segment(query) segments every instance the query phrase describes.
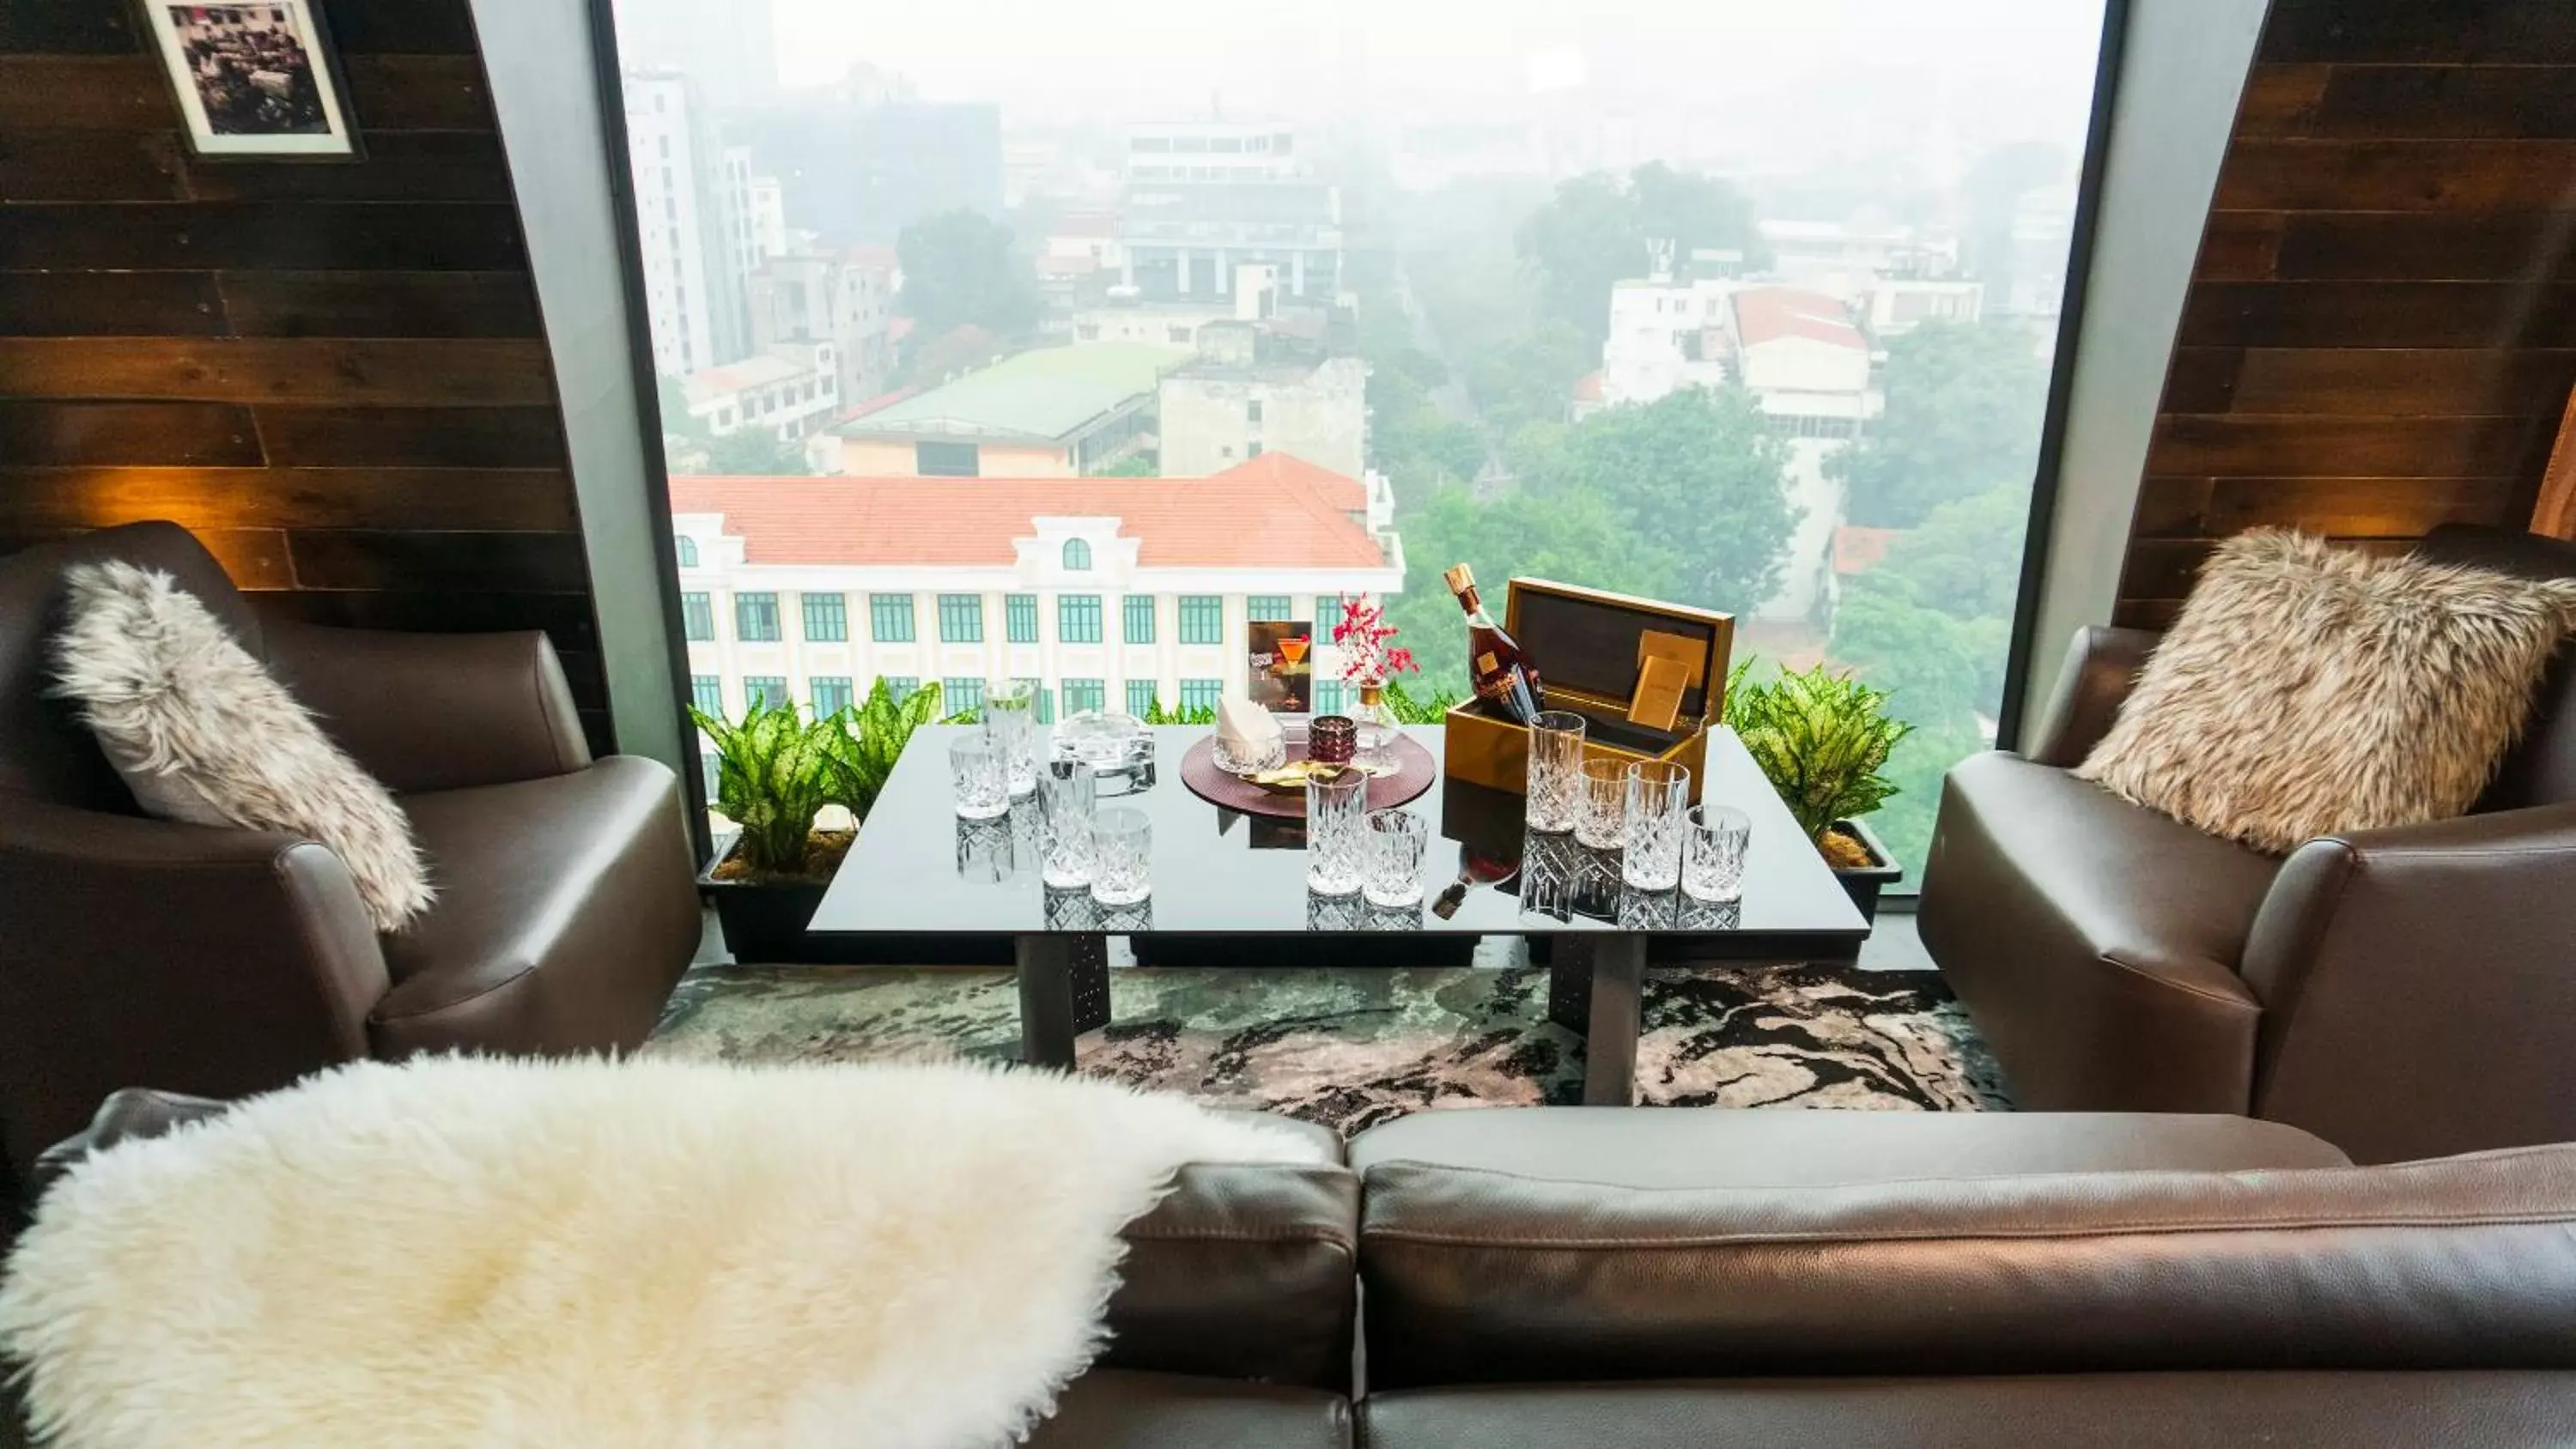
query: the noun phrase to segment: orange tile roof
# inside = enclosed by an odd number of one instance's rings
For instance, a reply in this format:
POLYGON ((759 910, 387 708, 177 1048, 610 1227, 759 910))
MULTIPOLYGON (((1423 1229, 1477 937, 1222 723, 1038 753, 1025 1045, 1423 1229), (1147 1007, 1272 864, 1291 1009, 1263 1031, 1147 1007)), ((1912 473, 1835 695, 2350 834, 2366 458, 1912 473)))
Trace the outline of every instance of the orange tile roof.
POLYGON ((1206 479, 1096 478, 1053 479, 674 476, 670 481, 674 514, 723 514, 725 531, 745 538, 747 562, 756 565, 841 565, 1005 567, 1017 562, 1016 540, 1034 536, 1037 517, 1117 517, 1120 537, 1140 540, 1139 564, 1144 567, 1370 569, 1387 566, 1384 552, 1312 474, 1356 491, 1356 481, 1298 462, 1264 468, 1266 457, 1206 479))
POLYGON ((1843 525, 1836 528, 1832 537, 1833 569, 1839 575, 1855 575, 1867 572, 1882 563, 1889 549, 1907 530, 1890 528, 1843 525))
POLYGON ((1358 480, 1275 449, 1212 475, 1209 481, 1242 479, 1280 488, 1301 487, 1312 489, 1335 507, 1347 511, 1363 511, 1367 506, 1366 486, 1358 480))
POLYGON ((1602 371, 1596 369, 1577 380, 1572 389, 1572 398, 1578 402, 1598 402, 1604 399, 1604 376, 1602 371))
POLYGON ((1734 295, 1738 332, 1747 347, 1792 336, 1865 351, 1867 343, 1842 301, 1826 294, 1783 287, 1764 287, 1741 290, 1734 295))

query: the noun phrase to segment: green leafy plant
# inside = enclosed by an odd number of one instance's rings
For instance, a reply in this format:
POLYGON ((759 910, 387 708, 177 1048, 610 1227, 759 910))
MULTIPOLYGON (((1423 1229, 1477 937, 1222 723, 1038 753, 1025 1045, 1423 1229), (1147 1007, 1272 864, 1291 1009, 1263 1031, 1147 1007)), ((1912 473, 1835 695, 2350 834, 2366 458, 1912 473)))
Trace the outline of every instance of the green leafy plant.
POLYGON ((796 707, 755 700, 736 724, 692 708, 692 719, 715 743, 717 764, 716 808, 741 828, 736 852, 744 867, 753 873, 791 876, 805 873, 808 840, 816 814, 832 799, 829 758, 832 739, 841 732, 834 720, 809 720, 796 707))
POLYGON ((939 721, 942 691, 937 683, 926 684, 899 700, 881 676, 858 705, 847 707, 818 724, 826 728, 823 775, 827 801, 848 809, 854 818, 863 822, 883 789, 906 744, 921 726, 939 721))
POLYGON ((1914 728, 1887 715, 1888 693, 1820 665, 1802 673, 1782 669, 1771 683, 1751 683, 1749 659, 1729 672, 1724 715, 1798 822, 1820 848, 1835 821, 1868 815, 1898 791, 1881 773, 1894 749, 1914 728))
POLYGON ((1141 722, 1150 725, 1206 725, 1215 723, 1216 710, 1208 706, 1186 707, 1165 707, 1158 698, 1141 717, 1141 722))
POLYGON ((1442 723, 1449 711, 1460 702, 1462 696, 1445 688, 1435 689, 1425 698, 1416 699, 1401 682, 1389 681, 1382 697, 1384 703, 1400 724, 1409 725, 1434 725, 1442 723))

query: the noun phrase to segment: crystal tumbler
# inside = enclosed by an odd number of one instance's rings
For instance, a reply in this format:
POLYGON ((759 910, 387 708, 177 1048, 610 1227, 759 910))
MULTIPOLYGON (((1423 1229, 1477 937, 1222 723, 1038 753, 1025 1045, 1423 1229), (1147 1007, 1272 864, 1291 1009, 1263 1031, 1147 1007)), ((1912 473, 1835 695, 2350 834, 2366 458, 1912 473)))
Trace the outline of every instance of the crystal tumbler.
POLYGON ((1683 892, 1698 901, 1718 903, 1740 900, 1751 831, 1750 816, 1737 808, 1704 804, 1689 811, 1681 885, 1683 892))
POLYGON ((983 732, 1003 751, 1007 765, 1009 793, 1015 796, 1027 796, 1035 790, 1038 746, 1036 715, 1038 688, 1034 681, 998 680, 988 682, 981 712, 983 732))
POLYGON ((1307 780, 1307 812, 1308 888, 1314 893, 1333 896, 1353 894, 1361 889, 1368 774, 1354 765, 1311 773, 1307 780))
POLYGON ((1586 729, 1583 715, 1565 711, 1551 711, 1538 714, 1531 723, 1526 788, 1526 827, 1544 834, 1562 833, 1575 828, 1580 767, 1583 759, 1586 729))
POLYGON ((949 750, 956 814, 963 819, 976 820, 998 819, 1009 815, 1010 798, 1004 752, 989 738, 971 736, 954 742, 949 750))
POLYGON ((1398 810, 1383 810, 1368 815, 1365 821, 1362 892, 1370 905, 1389 908, 1411 906, 1423 899, 1422 868, 1428 837, 1428 825, 1423 817, 1398 810))
POLYGON ((1681 871, 1683 838, 1687 823, 1690 772, 1686 766, 1664 761, 1644 761, 1629 765, 1622 874, 1625 885, 1644 891, 1667 891, 1677 884, 1681 871))
POLYGON ((1580 844, 1598 850, 1618 850, 1624 846, 1629 762, 1608 756, 1584 759, 1579 773, 1574 837, 1580 844))
POLYGON ((1094 851, 1091 874, 1091 895, 1096 904, 1108 907, 1132 906, 1147 900, 1151 893, 1150 863, 1152 846, 1151 822, 1145 811, 1127 806, 1098 810, 1092 828, 1094 851))
POLYGON ((1038 793, 1042 831, 1041 873, 1044 886, 1058 890, 1086 886, 1091 882, 1094 855, 1093 826, 1096 780, 1093 770, 1078 761, 1051 760, 1038 779, 1038 793))

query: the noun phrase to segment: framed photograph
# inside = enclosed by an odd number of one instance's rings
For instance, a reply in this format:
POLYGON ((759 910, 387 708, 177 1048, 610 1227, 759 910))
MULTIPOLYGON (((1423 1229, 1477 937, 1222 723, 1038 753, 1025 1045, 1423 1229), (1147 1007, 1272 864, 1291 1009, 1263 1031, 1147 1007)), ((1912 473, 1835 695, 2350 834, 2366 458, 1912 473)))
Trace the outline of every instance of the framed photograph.
POLYGON ((360 151, 317 0, 273 0, 252 4, 177 4, 162 0, 139 0, 197 154, 206 157, 355 158, 360 151))

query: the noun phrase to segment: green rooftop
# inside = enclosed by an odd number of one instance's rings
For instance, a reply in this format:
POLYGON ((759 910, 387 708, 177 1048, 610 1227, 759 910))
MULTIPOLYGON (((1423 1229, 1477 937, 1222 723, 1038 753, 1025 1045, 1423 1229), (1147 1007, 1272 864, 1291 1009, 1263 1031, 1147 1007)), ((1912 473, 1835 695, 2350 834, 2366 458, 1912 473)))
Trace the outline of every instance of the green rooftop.
POLYGON ((1085 426, 1139 397, 1155 393, 1160 376, 1194 358, 1192 349, 1129 343, 1103 343, 1026 351, 837 428, 846 437, 1062 441, 1080 433, 1085 426))

